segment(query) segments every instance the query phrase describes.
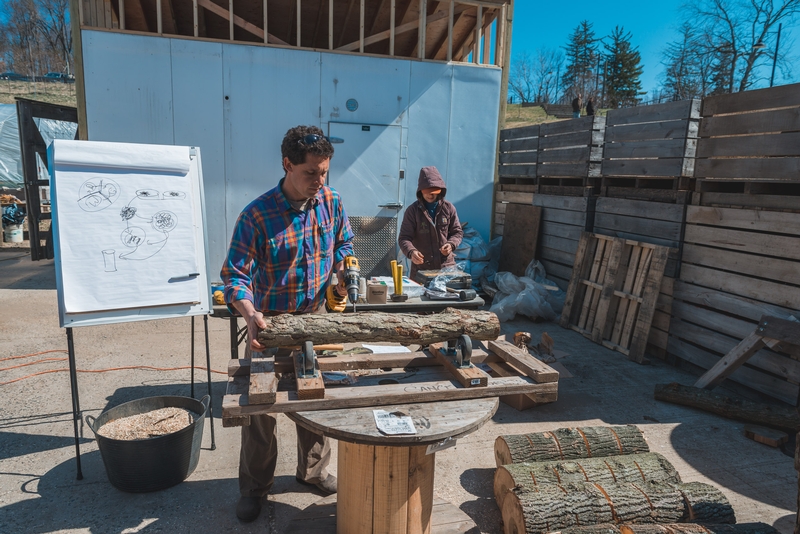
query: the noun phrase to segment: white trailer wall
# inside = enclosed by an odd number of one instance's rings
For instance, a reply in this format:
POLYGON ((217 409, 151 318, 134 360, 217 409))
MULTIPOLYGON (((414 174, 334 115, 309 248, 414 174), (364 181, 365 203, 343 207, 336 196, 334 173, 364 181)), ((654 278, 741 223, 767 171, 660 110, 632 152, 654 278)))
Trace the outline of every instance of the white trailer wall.
MULTIPOLYGON (((260 46, 135 35, 104 31, 82 30, 88 136, 92 140, 189 145, 201 146, 202 154, 211 275, 216 279, 237 214, 248 202, 278 183, 282 176, 279 145, 286 130, 298 124, 316 124, 328 133, 339 123, 402 127, 399 170, 405 171, 405 179, 399 182, 401 203, 405 206, 414 201, 419 168, 436 164, 448 185, 448 197, 457 207, 460 218, 479 230, 485 239, 489 238, 501 72, 497 67, 408 60, 260 46), (347 101, 357 101, 357 109, 349 111, 347 101)), ((374 201, 366 195, 343 198, 347 211, 356 211, 374 201)), ((387 216, 396 212, 401 222, 404 210, 380 212, 387 216)))

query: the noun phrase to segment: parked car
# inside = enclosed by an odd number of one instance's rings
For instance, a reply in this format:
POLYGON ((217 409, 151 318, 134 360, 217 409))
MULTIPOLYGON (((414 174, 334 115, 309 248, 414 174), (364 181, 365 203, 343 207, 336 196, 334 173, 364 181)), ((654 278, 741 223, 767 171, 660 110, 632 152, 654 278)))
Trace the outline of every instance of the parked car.
POLYGON ((0 73, 0 80, 5 80, 26 81, 27 77, 14 72, 8 71, 6 72, 0 73))

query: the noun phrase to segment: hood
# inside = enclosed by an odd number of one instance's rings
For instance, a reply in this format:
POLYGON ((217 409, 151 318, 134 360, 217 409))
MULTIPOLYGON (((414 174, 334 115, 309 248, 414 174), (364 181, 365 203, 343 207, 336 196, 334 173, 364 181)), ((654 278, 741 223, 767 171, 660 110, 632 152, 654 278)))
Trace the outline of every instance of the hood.
POLYGON ((444 199, 447 189, 444 181, 436 166, 428 166, 422 168, 419 175, 417 193, 416 195, 418 199, 422 199, 421 190, 423 189, 435 187, 441 189, 440 200, 444 199))

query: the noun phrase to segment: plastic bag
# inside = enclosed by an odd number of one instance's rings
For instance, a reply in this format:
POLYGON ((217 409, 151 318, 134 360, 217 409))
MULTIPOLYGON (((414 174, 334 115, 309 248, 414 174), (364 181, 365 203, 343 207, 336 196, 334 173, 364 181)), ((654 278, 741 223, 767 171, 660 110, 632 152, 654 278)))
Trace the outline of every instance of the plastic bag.
POLYGON ((559 316, 563 308, 565 297, 565 293, 552 282, 546 279, 546 272, 540 262, 533 260, 526 269, 526 276, 518 277, 508 272, 500 272, 495 275, 495 282, 499 290, 495 296, 490 310, 498 316, 499 320, 503 322, 511 320, 518 314, 534 319, 541 318, 548 321, 553 321, 559 316))
POLYGON ((482 275, 483 275, 490 259, 490 252, 489 247, 483 239, 477 230, 465 224, 463 228, 463 235, 461 243, 454 252, 456 261, 463 264, 461 270, 470 274, 473 281, 473 285, 478 286, 482 275))
POLYGON ((465 263, 461 262, 453 266, 443 267, 438 275, 428 284, 428 288, 440 292, 447 292, 446 285, 447 283, 455 278, 461 277, 463 272, 465 272, 465 263))
POLYGON ((2 223, 4 226, 19 225, 24 221, 26 214, 24 209, 19 208, 17 204, 10 204, 2 209, 2 223))

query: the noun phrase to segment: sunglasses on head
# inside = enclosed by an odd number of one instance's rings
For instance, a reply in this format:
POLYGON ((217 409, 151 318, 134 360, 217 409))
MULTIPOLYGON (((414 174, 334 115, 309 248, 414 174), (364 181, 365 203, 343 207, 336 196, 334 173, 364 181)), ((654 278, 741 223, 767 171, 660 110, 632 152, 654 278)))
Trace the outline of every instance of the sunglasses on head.
POLYGON ((297 142, 307 146, 312 145, 316 143, 321 139, 329 139, 326 137, 321 135, 315 134, 309 134, 298 140, 297 142))

